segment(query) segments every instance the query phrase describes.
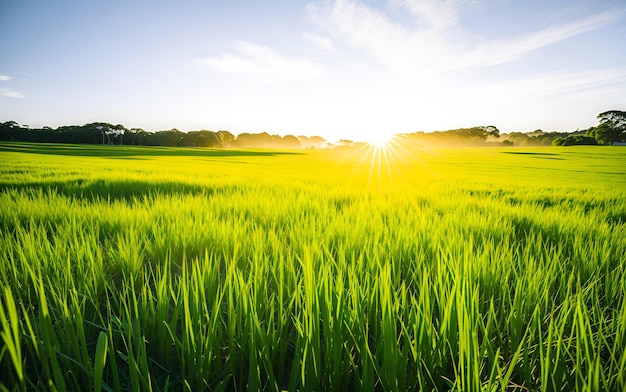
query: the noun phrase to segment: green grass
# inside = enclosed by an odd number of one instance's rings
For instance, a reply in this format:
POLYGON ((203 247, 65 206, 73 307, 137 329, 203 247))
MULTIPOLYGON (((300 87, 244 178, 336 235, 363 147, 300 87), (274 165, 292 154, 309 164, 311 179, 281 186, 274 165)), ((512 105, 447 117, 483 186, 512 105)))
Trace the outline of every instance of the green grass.
POLYGON ((441 149, 396 147, 392 150, 274 151, 17 144, 2 143, 0 155, 0 390, 378 390, 499 391, 522 390, 626 390, 626 149, 608 147, 441 149))

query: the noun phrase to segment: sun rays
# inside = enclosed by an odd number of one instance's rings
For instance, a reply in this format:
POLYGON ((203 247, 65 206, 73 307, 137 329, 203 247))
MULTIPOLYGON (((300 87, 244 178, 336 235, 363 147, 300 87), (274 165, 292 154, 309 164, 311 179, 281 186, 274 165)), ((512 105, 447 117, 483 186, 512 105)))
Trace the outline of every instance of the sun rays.
POLYGON ((369 137, 367 142, 359 145, 348 157, 348 159, 354 158, 359 161, 355 169, 355 175, 362 172, 367 169, 368 187, 376 187, 380 190, 391 185, 394 180, 400 180, 402 177, 402 168, 405 163, 405 159, 404 155, 405 149, 401 144, 401 140, 395 135, 382 134, 369 137))

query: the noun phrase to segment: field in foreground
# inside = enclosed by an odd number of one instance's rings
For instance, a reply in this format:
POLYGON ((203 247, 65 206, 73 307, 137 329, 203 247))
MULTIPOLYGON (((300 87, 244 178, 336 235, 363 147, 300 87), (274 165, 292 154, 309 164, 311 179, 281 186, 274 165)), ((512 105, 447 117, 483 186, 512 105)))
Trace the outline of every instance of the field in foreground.
POLYGON ((422 149, 305 151, 170 149, 164 148, 14 144, 0 144, 0 388, 11 390, 380 390, 614 390, 626 390, 626 149, 597 147, 516 149, 422 149))

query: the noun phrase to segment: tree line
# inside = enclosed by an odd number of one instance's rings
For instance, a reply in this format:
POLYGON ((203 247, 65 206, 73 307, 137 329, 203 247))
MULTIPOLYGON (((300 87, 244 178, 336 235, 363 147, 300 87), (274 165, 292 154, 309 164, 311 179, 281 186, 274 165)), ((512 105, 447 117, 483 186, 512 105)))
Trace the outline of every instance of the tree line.
POLYGON ((539 129, 533 136, 516 133, 509 134, 508 137, 517 145, 552 145, 559 146, 582 145, 611 145, 622 142, 626 142, 626 111, 610 110, 598 114, 599 125, 569 133, 542 133, 539 129))
MULTIPOLYGON (((21 126, 15 121, 0 122, 0 141, 7 141, 82 144, 95 144, 229 148, 319 148, 356 145, 351 140, 342 140, 336 145, 331 144, 318 135, 313 137, 288 135, 284 136, 272 135, 266 132, 258 133, 242 133, 236 136, 229 131, 221 130, 216 132, 207 130, 184 132, 175 129, 151 132, 138 128, 127 128, 120 124, 115 125, 104 122, 96 122, 83 125, 62 126, 55 129, 50 127, 36 128, 21 126)), ((570 132, 546 132, 539 130, 527 133, 515 132, 501 134, 498 128, 492 125, 431 132, 419 132, 397 135, 397 139, 425 145, 469 145, 473 146, 488 145, 525 146, 612 145, 619 142, 626 142, 626 111, 611 110, 598 114, 599 125, 587 129, 570 132)))
POLYGON ((36 128, 21 126, 16 121, 8 121, 0 124, 0 141, 11 141, 53 143, 88 144, 157 146, 186 147, 201 147, 224 148, 232 147, 249 148, 259 147, 276 148, 320 148, 324 146, 325 140, 318 136, 309 137, 288 135, 284 136, 276 135, 271 135, 266 132, 260 133, 242 133, 236 136, 229 131, 221 130, 216 132, 207 130, 184 132, 174 129, 151 132, 138 128, 127 128, 120 124, 115 125, 104 122, 97 122, 81 125, 62 126, 55 129, 50 127, 36 128))
POLYGON ((401 138, 415 143, 426 145, 454 145, 486 146, 491 145, 514 146, 543 146, 598 145, 611 145, 621 142, 626 142, 626 112, 615 110, 600 113, 597 117, 599 121, 599 125, 584 129, 571 132, 545 132, 540 129, 526 133, 518 132, 502 133, 494 126, 482 126, 435 132, 419 132, 400 135, 401 138))
POLYGON ((418 132, 400 135, 400 138, 415 143, 427 145, 435 144, 436 145, 484 145, 490 137, 497 139, 500 135, 499 129, 492 125, 487 126, 476 126, 468 128, 463 128, 444 131, 426 132, 418 132))

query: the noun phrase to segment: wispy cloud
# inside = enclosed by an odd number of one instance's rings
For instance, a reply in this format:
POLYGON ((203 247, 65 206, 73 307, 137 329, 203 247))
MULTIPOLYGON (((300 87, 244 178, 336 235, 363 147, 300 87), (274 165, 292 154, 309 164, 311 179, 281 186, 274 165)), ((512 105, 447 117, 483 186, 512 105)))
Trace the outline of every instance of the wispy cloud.
POLYGON ((0 95, 9 97, 14 98, 20 98, 18 99, 24 98, 23 94, 19 93, 19 92, 9 88, 4 88, 0 89, 0 95))
POLYGON ((237 41, 235 45, 236 54, 224 53, 218 56, 199 59, 197 63, 204 68, 214 71, 235 74, 249 75, 254 81, 266 83, 277 82, 286 82, 314 78, 328 72, 324 65, 302 57, 291 57, 283 55, 268 47, 247 41, 237 41))
POLYGON ((600 70, 595 69, 583 71, 558 71, 539 74, 502 84, 494 88, 494 93, 502 95, 509 91, 515 91, 518 95, 534 100, 546 98, 550 100, 571 101, 582 99, 587 100, 614 95, 619 96, 626 94, 626 67, 600 70))
POLYGON ((421 28, 430 28, 440 30, 451 27, 456 26, 458 22, 460 12, 478 2, 478 0, 390 0, 390 3, 408 10, 416 19, 421 28))
POLYGON ((499 64, 516 60, 533 51, 543 47, 558 43, 572 37, 592 31, 614 21, 616 17, 614 14, 606 13, 589 16, 584 19, 574 21, 527 34, 507 40, 486 42, 478 46, 472 50, 465 50, 462 56, 461 61, 467 66, 487 66, 499 64))
MULTIPOLYGON (((312 19, 329 33, 351 46, 364 51, 380 62, 397 71, 404 73, 415 67, 426 67, 429 61, 428 56, 422 56, 419 50, 420 46, 425 46, 427 37, 418 32, 412 33, 402 25, 391 21, 383 12, 355 1, 346 1, 340 0, 322 4, 312 3, 307 7, 312 19)), ((435 48, 435 44, 429 47, 435 48)))
POLYGON ((333 42, 329 38, 325 37, 309 32, 304 32, 302 35, 302 39, 316 47, 320 51, 325 54, 329 54, 334 52, 334 47, 333 42))
POLYGON ((593 15, 501 40, 478 40, 476 35, 464 30, 459 23, 459 15, 462 10, 477 2, 470 0, 389 0, 390 4, 408 9, 415 23, 401 23, 393 19, 381 9, 374 8, 356 0, 335 0, 308 4, 310 17, 330 34, 352 46, 362 50, 378 61, 399 73, 411 75, 470 68, 485 67, 517 60, 535 50, 599 28, 616 20, 618 16, 608 12, 593 15))
POLYGON ((12 79, 11 77, 4 75, 0 75, 0 81, 8 81, 12 79))

